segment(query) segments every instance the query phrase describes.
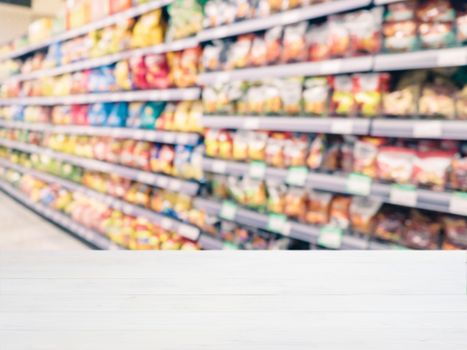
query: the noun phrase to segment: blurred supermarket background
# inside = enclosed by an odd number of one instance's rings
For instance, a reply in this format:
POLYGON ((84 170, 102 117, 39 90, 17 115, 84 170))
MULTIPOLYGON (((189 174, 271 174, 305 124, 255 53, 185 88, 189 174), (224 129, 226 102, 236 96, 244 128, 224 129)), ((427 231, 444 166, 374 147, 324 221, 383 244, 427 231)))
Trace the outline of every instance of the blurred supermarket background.
POLYGON ((0 1, 0 192, 0 250, 29 249, 62 250, 95 248, 100 249, 168 250, 191 249, 359 249, 467 249, 467 10, 465 1, 444 0, 98 0, 0 1))

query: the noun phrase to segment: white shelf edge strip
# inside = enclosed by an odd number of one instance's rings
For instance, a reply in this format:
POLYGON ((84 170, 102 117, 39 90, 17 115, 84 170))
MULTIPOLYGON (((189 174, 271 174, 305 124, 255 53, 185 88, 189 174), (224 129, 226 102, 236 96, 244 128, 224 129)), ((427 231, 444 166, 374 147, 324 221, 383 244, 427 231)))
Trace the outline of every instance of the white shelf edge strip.
POLYGON ((179 40, 145 48, 130 50, 123 52, 96 58, 92 58, 53 68, 40 70, 29 73, 13 75, 0 80, 0 83, 8 81, 22 81, 54 76, 98 67, 115 63, 122 60, 137 56, 141 56, 151 54, 158 54, 167 52, 178 51, 197 46, 198 42, 195 38, 187 38, 179 40))
POLYGON ((21 56, 46 47, 54 43, 63 41, 86 34, 92 31, 104 28, 105 27, 116 24, 125 20, 139 16, 143 14, 170 4, 174 0, 151 0, 150 2, 131 8, 125 11, 108 16, 103 19, 95 21, 78 28, 67 31, 41 43, 32 45, 4 55, 0 56, 0 61, 21 56))
POLYGON ((74 221, 69 217, 40 203, 34 203, 21 192, 3 180, 0 180, 0 188, 21 202, 27 207, 39 213, 50 220, 63 227, 93 245, 100 249, 107 250, 119 250, 124 249, 111 241, 105 236, 74 221))
POLYGON ((197 100, 200 95, 200 88, 191 88, 177 89, 146 90, 115 92, 93 93, 78 95, 47 97, 25 97, 0 99, 0 106, 19 105, 42 105, 46 106, 80 104, 89 104, 105 102, 125 102, 148 101, 188 101, 197 100))
POLYGON ((149 130, 126 128, 100 127, 69 125, 57 125, 38 123, 33 123, 12 121, 0 120, 0 127, 11 129, 18 129, 36 131, 41 132, 60 133, 77 135, 98 136, 108 136, 116 138, 122 138, 156 142, 160 143, 194 145, 198 144, 200 138, 199 134, 192 133, 158 130, 149 130))
POLYGON ((45 155, 91 170, 109 173, 113 173, 123 177, 131 179, 135 181, 148 184, 157 187, 167 189, 172 191, 185 193, 189 195, 194 195, 198 192, 199 184, 195 182, 182 180, 164 175, 155 174, 153 173, 127 167, 106 162, 93 159, 89 159, 63 153, 58 152, 45 148, 29 144, 25 144, 18 142, 2 139, 0 139, 0 145, 11 148, 30 153, 37 153, 45 155))
POLYGON ((232 24, 204 30, 198 34, 199 41, 206 41, 247 33, 268 29, 280 25, 286 25, 302 21, 321 17, 367 6, 373 1, 371 0, 340 0, 338 1, 332 1, 321 4, 315 4, 308 6, 286 11, 263 18, 252 19, 234 23, 232 24))
POLYGON ((139 216, 144 217, 158 224, 165 229, 174 231, 186 238, 195 241, 199 238, 200 230, 196 227, 192 225, 183 223, 178 220, 150 210, 138 206, 102 193, 73 182, 67 180, 57 176, 32 169, 26 168, 3 159, 0 159, 0 164, 6 167, 11 168, 17 171, 34 176, 47 182, 57 183, 64 187, 74 191, 78 191, 86 195, 102 202, 117 210, 120 210, 126 214, 132 216, 139 216))
MULTIPOLYGON (((463 208, 459 208, 455 211, 452 210, 452 202, 456 197, 455 192, 438 192, 420 188, 416 188, 416 199, 411 203, 407 200, 406 202, 400 201, 395 202, 395 198, 391 198, 392 185, 378 182, 377 180, 372 180, 369 195, 383 202, 398 205, 436 211, 456 215, 467 216, 467 209, 464 213, 463 208)), ((358 195, 347 190, 347 176, 343 175, 329 174, 310 171, 307 178, 306 183, 316 190, 326 191, 336 193, 341 193, 358 195)), ((203 161, 203 170, 209 172, 241 176, 249 173, 249 163, 225 161, 220 159, 206 158, 203 161)), ((274 179, 285 182, 288 174, 287 169, 282 169, 267 167, 266 169, 265 178, 274 179)))

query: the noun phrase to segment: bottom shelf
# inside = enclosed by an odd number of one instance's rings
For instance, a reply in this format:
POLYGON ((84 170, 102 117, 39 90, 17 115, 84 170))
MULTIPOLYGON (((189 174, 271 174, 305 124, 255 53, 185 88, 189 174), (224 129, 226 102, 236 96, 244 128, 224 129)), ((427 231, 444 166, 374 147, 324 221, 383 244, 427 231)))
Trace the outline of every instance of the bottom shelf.
POLYGON ((37 203, 35 203, 28 198, 22 193, 6 182, 0 180, 0 189, 10 196, 14 198, 30 209, 38 213, 44 217, 67 230, 84 241, 101 250, 121 250, 122 248, 111 241, 106 237, 77 223, 65 215, 55 210, 49 208, 44 205, 37 203))

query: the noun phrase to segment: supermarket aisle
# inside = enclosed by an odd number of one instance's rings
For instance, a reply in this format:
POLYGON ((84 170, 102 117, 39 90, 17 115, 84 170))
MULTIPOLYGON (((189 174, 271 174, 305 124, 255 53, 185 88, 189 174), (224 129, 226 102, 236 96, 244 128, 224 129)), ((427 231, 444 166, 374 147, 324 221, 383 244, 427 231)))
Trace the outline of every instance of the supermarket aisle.
POLYGON ((0 191, 0 250, 44 250, 48 251, 63 250, 84 250, 89 248, 60 229, 21 205, 0 191))

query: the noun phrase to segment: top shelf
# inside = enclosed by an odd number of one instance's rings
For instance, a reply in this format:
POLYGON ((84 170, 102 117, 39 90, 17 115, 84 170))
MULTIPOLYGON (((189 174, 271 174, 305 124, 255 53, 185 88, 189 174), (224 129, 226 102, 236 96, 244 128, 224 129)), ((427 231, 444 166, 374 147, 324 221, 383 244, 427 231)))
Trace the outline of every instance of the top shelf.
POLYGON ((280 25, 286 25, 302 21, 360 8, 370 5, 373 0, 338 0, 320 4, 315 4, 307 7, 294 9, 280 13, 264 18, 260 18, 242 21, 228 25, 207 29, 199 33, 198 38, 201 41, 207 41, 234 36, 241 34, 264 30, 280 25))
POLYGON ((125 11, 109 16, 97 21, 95 21, 83 26, 63 33, 39 44, 29 46, 9 53, 4 55, 0 56, 0 61, 13 58, 19 57, 44 48, 51 45, 51 44, 63 41, 86 34, 92 31, 104 28, 105 27, 119 23, 128 19, 136 17, 151 11, 165 6, 171 3, 173 0, 153 0, 147 3, 137 6, 125 11))

